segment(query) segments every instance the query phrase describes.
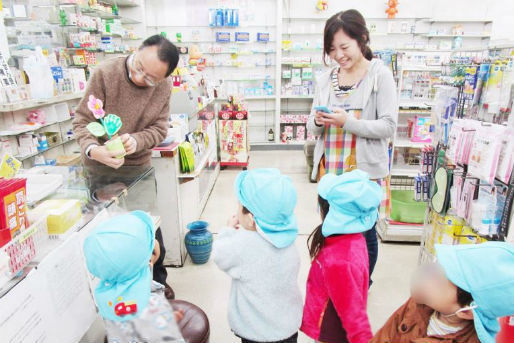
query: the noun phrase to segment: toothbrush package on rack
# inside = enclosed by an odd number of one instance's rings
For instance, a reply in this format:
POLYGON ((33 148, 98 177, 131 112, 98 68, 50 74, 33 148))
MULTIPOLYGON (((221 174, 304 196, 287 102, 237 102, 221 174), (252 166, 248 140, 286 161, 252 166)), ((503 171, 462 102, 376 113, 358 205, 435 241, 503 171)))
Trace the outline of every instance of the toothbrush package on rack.
POLYGON ((492 126, 483 126, 478 129, 473 140, 473 145, 471 149, 468 171, 471 175, 479 178, 493 185, 496 174, 502 145, 502 138, 505 128, 498 125, 492 126))

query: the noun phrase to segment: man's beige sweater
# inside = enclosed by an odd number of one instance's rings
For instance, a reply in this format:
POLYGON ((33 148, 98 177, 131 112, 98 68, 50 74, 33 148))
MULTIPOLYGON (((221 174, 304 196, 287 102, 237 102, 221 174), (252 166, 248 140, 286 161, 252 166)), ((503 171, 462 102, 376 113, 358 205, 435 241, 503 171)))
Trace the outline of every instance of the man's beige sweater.
POLYGON ((160 83, 155 87, 138 87, 130 81, 126 64, 126 57, 117 57, 104 62, 97 67, 89 80, 85 96, 80 101, 73 124, 73 131, 82 151, 84 163, 89 165, 97 163, 85 156, 86 149, 92 144, 101 145, 106 141, 106 137, 98 138, 92 135, 86 127, 90 123, 96 120, 87 106, 89 95, 93 95, 97 98, 102 100, 106 114, 116 114, 122 119, 122 126, 118 135, 129 133, 137 140, 137 151, 133 154, 125 157, 125 165, 146 165, 151 163, 151 149, 162 142, 166 137, 169 124, 169 104, 171 93, 171 88, 168 79, 160 83))

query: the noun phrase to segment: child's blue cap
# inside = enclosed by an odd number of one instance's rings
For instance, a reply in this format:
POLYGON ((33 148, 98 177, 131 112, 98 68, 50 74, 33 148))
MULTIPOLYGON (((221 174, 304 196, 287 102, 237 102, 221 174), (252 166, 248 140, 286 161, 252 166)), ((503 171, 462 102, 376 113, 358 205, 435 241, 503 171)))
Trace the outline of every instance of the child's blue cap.
POLYGON ((294 212, 297 200, 296 191, 290 178, 281 174, 279 169, 256 169, 240 173, 237 178, 235 184, 236 193, 241 204, 253 214, 257 227, 258 232, 267 240, 277 248, 284 248, 290 245, 295 241, 298 231, 296 219, 294 212))
POLYGON ((128 214, 113 217, 101 223, 89 234, 84 243, 84 253, 88 270, 96 277, 101 279, 94 292, 97 305, 100 314, 103 318, 115 321, 125 321, 137 317, 147 305, 150 297, 152 277, 149 263, 154 247, 154 226, 152 218, 146 213, 142 211, 135 211, 128 214))
POLYGON ((452 283, 471 294, 477 307, 473 309, 475 330, 479 339, 482 343, 495 343, 495 337, 500 329, 498 318, 514 314, 514 245, 503 242, 487 242, 482 244, 472 245, 435 245, 438 262, 444 269, 447 277, 452 283))
POLYGON ((324 219, 322 229, 322 234, 326 237, 337 234, 347 234, 364 232, 370 230, 375 223, 378 217, 378 208, 382 199, 382 189, 376 182, 370 181, 368 174, 360 170, 355 170, 350 172, 346 172, 339 176, 332 174, 325 175, 320 181, 318 188, 318 193, 323 199, 327 200, 330 206, 329 212, 324 219))

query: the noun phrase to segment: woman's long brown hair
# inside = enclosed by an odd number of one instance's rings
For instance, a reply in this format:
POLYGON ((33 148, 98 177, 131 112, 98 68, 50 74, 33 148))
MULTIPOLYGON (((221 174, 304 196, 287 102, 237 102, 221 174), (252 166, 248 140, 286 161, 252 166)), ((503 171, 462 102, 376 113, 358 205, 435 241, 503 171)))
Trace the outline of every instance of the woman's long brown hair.
MULTIPOLYGON (((322 224, 320 224, 310 235, 307 241, 307 243, 311 259, 314 259, 323 247, 325 242, 325 238, 322 233, 322 224)), ((330 206, 327 200, 318 195, 318 203, 321 217, 322 217, 323 221, 329 211, 330 206)))

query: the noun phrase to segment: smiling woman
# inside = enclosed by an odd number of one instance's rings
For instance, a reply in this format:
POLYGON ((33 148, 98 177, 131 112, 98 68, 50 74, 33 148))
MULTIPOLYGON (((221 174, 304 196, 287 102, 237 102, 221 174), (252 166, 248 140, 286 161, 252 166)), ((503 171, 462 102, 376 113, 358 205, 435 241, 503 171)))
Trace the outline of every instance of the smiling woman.
MULTIPOLYGON (((395 133, 398 111, 396 96, 396 87, 392 73, 380 60, 374 58, 369 46, 370 40, 365 20, 357 10, 347 10, 336 14, 327 20, 324 31, 323 57, 326 65, 336 65, 328 71, 317 78, 316 91, 307 129, 314 135, 319 137, 314 154, 312 179, 319 178, 328 173, 339 175, 357 169, 364 171, 382 187, 384 196, 381 206, 382 215, 388 212, 389 196, 389 172, 388 139, 395 133), (324 106, 329 109, 328 113, 316 109, 324 106)), ((366 239, 369 257, 369 270, 371 275, 378 257, 378 243, 375 226, 364 234, 366 239)))

